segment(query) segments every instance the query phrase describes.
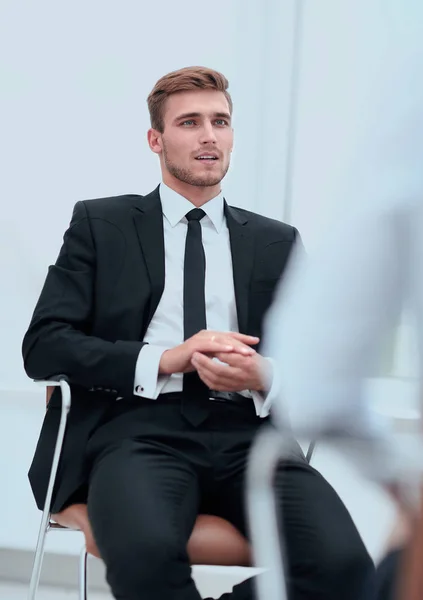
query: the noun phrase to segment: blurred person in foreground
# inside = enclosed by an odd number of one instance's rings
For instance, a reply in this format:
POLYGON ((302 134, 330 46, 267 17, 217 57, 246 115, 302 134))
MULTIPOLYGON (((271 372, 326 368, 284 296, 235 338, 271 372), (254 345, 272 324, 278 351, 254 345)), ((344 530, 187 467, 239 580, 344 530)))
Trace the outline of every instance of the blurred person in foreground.
MULTIPOLYGON (((421 479, 422 453, 408 450, 393 437, 389 419, 373 411, 366 398, 366 380, 376 372, 384 343, 398 324, 403 310, 408 309, 414 314, 422 379, 423 357, 423 10, 421 3, 400 0, 388 3, 380 1, 378 10, 373 11, 375 33, 374 54, 369 57, 369 83, 360 112, 361 122, 358 130, 349 172, 345 176, 344 217, 324 233, 320 246, 309 258, 299 250, 292 262, 292 268, 278 290, 265 327, 265 352, 276 360, 276 371, 280 379, 281 393, 273 405, 273 420, 282 429, 291 428, 297 438, 332 437, 364 474, 390 489, 406 506, 405 520, 408 531, 416 516, 421 479)), ((414 599, 409 588, 397 596, 394 572, 401 553, 394 551, 384 562, 379 573, 385 587, 379 598, 414 599)))

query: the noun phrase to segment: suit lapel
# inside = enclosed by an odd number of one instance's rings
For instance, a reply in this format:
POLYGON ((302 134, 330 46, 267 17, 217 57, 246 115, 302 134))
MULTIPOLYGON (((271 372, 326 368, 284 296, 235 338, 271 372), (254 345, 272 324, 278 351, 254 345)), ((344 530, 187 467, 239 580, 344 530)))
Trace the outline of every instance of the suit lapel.
MULTIPOLYGON (((162 207, 158 187, 150 194, 137 201, 132 210, 132 214, 138 238, 147 269, 151 290, 151 298, 148 317, 148 326, 158 306, 164 289, 165 279, 165 257, 162 207)), ((224 208, 226 220, 229 232, 232 258, 234 287, 239 329, 242 332, 246 332, 248 328, 248 317, 250 282, 253 266, 254 244, 254 236, 248 221, 242 212, 233 207, 229 207, 225 200, 224 208)))
POLYGON ((224 207, 227 224, 229 231, 233 270, 234 287, 239 328, 240 332, 244 333, 248 331, 248 320, 249 298, 251 276, 253 267, 254 241, 254 236, 248 221, 242 212, 233 207, 229 207, 225 201, 224 207))
POLYGON ((133 209, 133 218, 139 241, 147 269, 151 288, 151 299, 149 309, 147 328, 157 308, 164 289, 165 277, 165 260, 164 237, 162 208, 158 187, 154 191, 137 202, 133 209))

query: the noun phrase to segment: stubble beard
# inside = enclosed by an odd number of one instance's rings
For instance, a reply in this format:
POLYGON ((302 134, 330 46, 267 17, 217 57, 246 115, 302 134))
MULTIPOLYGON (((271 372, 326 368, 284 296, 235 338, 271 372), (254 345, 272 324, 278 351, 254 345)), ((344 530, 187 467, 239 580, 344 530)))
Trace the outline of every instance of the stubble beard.
POLYGON ((222 173, 216 174, 213 173, 201 175, 197 175, 191 170, 180 166, 175 163, 169 158, 169 154, 164 144, 163 149, 163 157, 165 165, 170 174, 180 181, 189 185, 200 187, 211 187, 219 184, 223 179, 227 173, 229 168, 229 162, 222 173))

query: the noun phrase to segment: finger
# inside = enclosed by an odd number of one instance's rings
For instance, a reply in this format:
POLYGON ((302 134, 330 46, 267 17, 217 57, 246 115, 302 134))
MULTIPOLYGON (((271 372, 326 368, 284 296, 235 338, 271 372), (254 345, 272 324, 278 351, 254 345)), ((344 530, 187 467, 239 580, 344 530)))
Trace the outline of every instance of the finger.
POLYGON ((219 337, 215 336, 215 341, 224 342, 232 346, 232 351, 245 355, 253 355, 256 351, 248 345, 243 342, 229 336, 227 338, 219 337))
POLYGON ((222 391, 229 392, 234 391, 238 391, 243 387, 237 381, 233 380, 227 381, 223 379, 219 380, 219 379, 213 377, 209 377, 207 373, 200 368, 197 372, 201 380, 206 384, 209 389, 216 391, 222 391))
POLYGON ((191 363, 197 368, 201 368, 217 375, 218 371, 217 367, 221 367, 224 365, 218 365, 220 364, 213 360, 213 357, 209 357, 204 354, 199 352, 195 352, 192 357, 191 363))
POLYGON ((242 370, 227 365, 223 365, 199 353, 195 353, 192 359, 192 363, 198 371, 201 371, 213 385, 219 384, 224 385, 234 384, 234 380, 238 381, 243 374, 242 370))
POLYGON ((257 352, 252 348, 251 347, 238 342, 234 342, 232 351, 239 354, 246 356, 251 356, 257 352))
POLYGON ((244 344, 235 340, 228 338, 226 340, 213 336, 214 339, 198 339, 195 346, 195 351, 205 354, 212 354, 214 355, 221 352, 236 352, 246 356, 254 354, 255 350, 244 344))
POLYGON ((254 360, 251 355, 246 356, 236 352, 219 352, 214 355, 218 360, 231 366, 236 367, 243 369, 249 369, 252 365, 252 361, 254 360))
POLYGON ((205 385, 210 389, 215 389, 206 374, 200 369, 197 370, 198 375, 205 385))
POLYGON ((234 343, 228 343, 228 340, 206 339, 198 339, 193 352, 210 353, 215 354, 221 352, 230 352, 234 351, 234 343))
POLYGON ((250 345, 255 345, 259 343, 260 339, 259 337, 255 336, 251 336, 246 334, 242 334, 237 332, 228 332, 225 334, 230 336, 230 337, 235 339, 245 344, 250 345))

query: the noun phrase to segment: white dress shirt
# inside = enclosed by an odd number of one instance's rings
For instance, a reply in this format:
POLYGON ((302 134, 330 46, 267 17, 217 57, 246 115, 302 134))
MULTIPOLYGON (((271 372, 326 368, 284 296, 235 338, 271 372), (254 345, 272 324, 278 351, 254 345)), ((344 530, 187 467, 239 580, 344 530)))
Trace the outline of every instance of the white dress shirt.
MULTIPOLYGON (((183 321, 183 278, 185 243, 188 223, 185 215, 194 208, 191 202, 167 186, 163 182, 160 186, 160 197, 162 202, 165 250, 165 284, 163 294, 144 338, 145 345, 141 350, 137 361, 134 385, 134 394, 155 400, 161 393, 180 392, 183 386, 183 373, 176 373, 169 376, 159 374, 159 363, 163 352, 184 342, 183 321)), ((226 331, 239 332, 234 289, 232 263, 229 234, 224 214, 224 197, 221 193, 201 207, 206 214, 201 221, 202 237, 206 261, 205 290, 207 330, 226 331)), ((247 397, 252 397, 256 408, 257 415, 263 417, 268 416, 274 390, 273 384, 265 400, 260 392, 241 392, 247 397)))
MULTIPOLYGON (((359 468, 375 478, 397 478, 412 466, 413 459, 420 464, 420 457, 408 455, 404 447, 397 446, 390 434, 389 422, 383 416, 372 411, 365 394, 367 379, 374 374, 387 333, 395 329, 404 306, 411 307, 415 315, 421 367, 423 362, 423 39, 422 33, 423 9, 421 3, 393 0, 389 4, 397 16, 390 21, 384 58, 371 81, 362 115, 362 129, 357 138, 345 197, 338 200, 346 203, 345 218, 326 233, 320 247, 311 257, 298 256, 277 295, 265 326, 265 350, 274 360, 282 381, 282 393, 273 403, 272 413, 283 427, 288 420, 297 436, 315 436, 330 431, 337 431, 352 437, 372 441, 366 452, 356 455, 359 468)), ((381 20, 374 23, 376 41, 378 27, 388 27, 380 14, 381 20)))

